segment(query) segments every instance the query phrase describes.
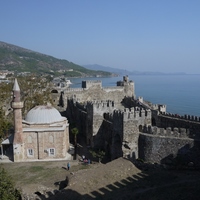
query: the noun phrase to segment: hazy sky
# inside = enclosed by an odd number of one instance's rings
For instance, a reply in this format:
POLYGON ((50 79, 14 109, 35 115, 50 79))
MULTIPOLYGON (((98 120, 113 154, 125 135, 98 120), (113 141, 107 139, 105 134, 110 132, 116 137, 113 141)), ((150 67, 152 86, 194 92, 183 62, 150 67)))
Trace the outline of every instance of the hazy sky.
POLYGON ((77 64, 99 64, 105 66, 130 70, 147 71, 174 72, 200 73, 200 0, 57 0, 0 0, 0 41, 9 43, 59 58, 68 60, 77 64))

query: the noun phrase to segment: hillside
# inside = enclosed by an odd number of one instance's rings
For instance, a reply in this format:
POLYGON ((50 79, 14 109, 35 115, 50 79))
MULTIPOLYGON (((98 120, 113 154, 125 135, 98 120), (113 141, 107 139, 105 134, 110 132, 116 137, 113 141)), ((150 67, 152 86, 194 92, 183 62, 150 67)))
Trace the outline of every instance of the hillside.
POLYGON ((127 69, 119 69, 106 66, 104 66, 96 64, 89 64, 87 65, 81 65, 84 67, 91 70, 91 69, 94 70, 100 70, 109 72, 115 74, 122 75, 126 75, 131 73, 132 72, 125 70, 127 69))
POLYGON ((6 70, 18 72, 26 72, 37 73, 41 74, 42 73, 54 75, 63 75, 71 77, 96 76, 111 76, 111 72, 100 71, 90 70, 78 65, 63 59, 58 59, 51 56, 32 51, 27 49, 10 44, 4 42, 0 42, 0 70, 6 70))
POLYGON ((84 67, 88 69, 97 70, 107 71, 108 72, 120 75, 184 75, 187 73, 181 72, 171 73, 167 73, 156 71, 144 71, 130 70, 126 70, 126 69, 122 67, 123 69, 114 68, 106 66, 104 66, 96 64, 90 64, 86 65, 81 65, 84 67))

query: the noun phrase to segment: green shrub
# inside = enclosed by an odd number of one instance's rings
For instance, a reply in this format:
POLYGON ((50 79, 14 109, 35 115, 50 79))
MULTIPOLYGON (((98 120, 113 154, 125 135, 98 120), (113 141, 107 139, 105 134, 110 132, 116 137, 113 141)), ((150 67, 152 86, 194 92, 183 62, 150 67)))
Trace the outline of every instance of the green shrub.
POLYGON ((21 199, 21 195, 19 190, 17 190, 14 186, 14 184, 11 178, 7 173, 4 168, 3 169, 0 165, 0 199, 3 200, 17 200, 21 199))

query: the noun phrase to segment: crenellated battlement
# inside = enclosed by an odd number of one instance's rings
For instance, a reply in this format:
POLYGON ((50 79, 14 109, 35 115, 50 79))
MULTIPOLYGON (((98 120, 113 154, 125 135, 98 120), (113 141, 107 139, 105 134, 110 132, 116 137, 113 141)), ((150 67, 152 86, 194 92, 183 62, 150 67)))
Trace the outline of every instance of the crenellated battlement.
POLYGON ((191 115, 182 115, 182 116, 177 114, 169 113, 160 113, 164 116, 174 118, 184 120, 198 122, 200 122, 200 117, 191 115))
POLYGON ((67 93, 68 91, 69 93, 72 92, 82 92, 83 90, 83 88, 68 88, 63 91, 67 93))
MULTIPOLYGON (((134 92, 134 83, 130 81, 128 83, 130 82, 132 84, 126 84, 122 86, 108 87, 102 87, 102 81, 100 80, 84 80, 86 81, 82 81, 82 88, 65 88, 61 90, 52 90, 52 94, 54 102, 59 106, 61 106, 60 101, 61 92, 63 94, 62 98, 64 103, 68 98, 75 97, 79 98, 82 101, 101 100, 105 101, 110 100, 115 102, 119 105, 124 97, 132 97, 135 95, 134 92)), ((128 77, 124 78, 128 80, 128 77)), ((106 105, 102 105, 103 108, 106 105)), ((122 81, 126 83, 128 82, 124 81, 122 81)), ((62 108, 63 110, 63 106, 62 104, 62 108)), ((100 106, 96 106, 97 108, 100 106)), ((66 105, 67 104, 63 105, 66 106, 66 105)))
POLYGON ((85 81, 82 81, 82 88, 87 89, 89 89, 91 87, 98 87, 102 88, 102 81, 98 80, 89 80, 85 81))
POLYGON ((134 85, 134 83, 131 79, 131 81, 129 81, 129 77, 127 76, 123 76, 123 80, 121 81, 117 81, 117 86, 121 86, 130 85, 134 85))
POLYGON ((138 99, 139 102, 142 103, 143 103, 144 99, 143 101, 143 97, 139 96, 138 99))
POLYGON ((163 128, 159 128, 155 126, 151 126, 145 127, 145 125, 142 129, 143 132, 146 133, 158 136, 170 137, 183 138, 193 138, 190 134, 189 130, 184 128, 173 128, 169 127, 165 129, 163 128))
POLYGON ((157 110, 162 113, 164 113, 162 114, 166 113, 167 106, 163 104, 153 104, 152 106, 153 110, 157 110))
POLYGON ((113 113, 104 113, 104 119, 107 121, 113 122, 113 113))
POLYGON ((103 112, 107 112, 112 111, 116 108, 115 107, 114 101, 107 100, 109 101, 92 101, 88 102, 88 107, 92 107, 91 106, 93 107, 93 112, 98 112, 96 113, 103 112))
POLYGON ((104 118, 109 121, 113 121, 113 117, 115 119, 122 119, 122 121, 137 120, 144 119, 142 120, 147 119, 151 119, 151 110, 145 110, 138 107, 136 107, 134 108, 129 109, 127 107, 124 111, 122 110, 114 110, 112 115, 108 113, 106 113, 104 114, 104 118))
POLYGON ((125 88, 122 86, 117 86, 115 87, 105 87, 102 89, 108 92, 113 91, 121 91, 125 88))
POLYGON ((140 107, 134 107, 130 109, 127 109, 126 107, 124 114, 124 118, 125 120, 132 119, 146 118, 151 119, 151 110, 149 109, 144 109, 140 107))
POLYGON ((116 119, 123 119, 124 117, 124 111, 120 110, 114 110, 113 114, 113 118, 116 119))
POLYGON ((77 101, 76 102, 76 107, 82 110, 86 111, 86 104, 85 103, 81 103, 77 101))
POLYGON ((145 118, 147 119, 151 119, 151 110, 149 109, 144 109, 140 107, 134 107, 130 109, 126 108, 124 111, 124 120, 139 120, 140 118, 145 119, 145 118))

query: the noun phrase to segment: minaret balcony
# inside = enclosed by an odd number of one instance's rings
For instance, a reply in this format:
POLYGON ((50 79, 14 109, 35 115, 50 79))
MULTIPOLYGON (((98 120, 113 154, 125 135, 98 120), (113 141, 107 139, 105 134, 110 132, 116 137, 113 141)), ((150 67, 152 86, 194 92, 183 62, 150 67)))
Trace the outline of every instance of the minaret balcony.
POLYGON ((15 109, 22 109, 24 105, 23 102, 12 102, 11 105, 12 108, 15 109))

